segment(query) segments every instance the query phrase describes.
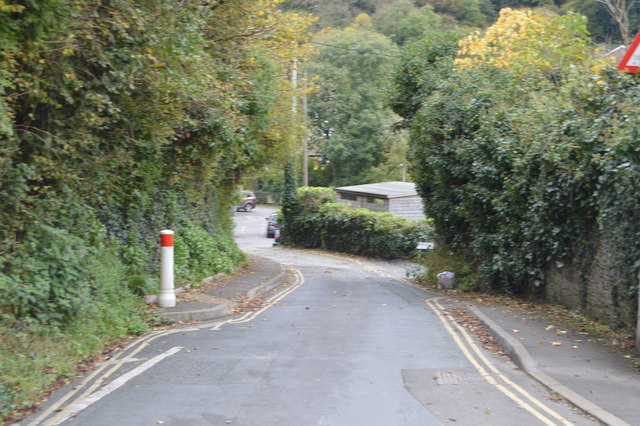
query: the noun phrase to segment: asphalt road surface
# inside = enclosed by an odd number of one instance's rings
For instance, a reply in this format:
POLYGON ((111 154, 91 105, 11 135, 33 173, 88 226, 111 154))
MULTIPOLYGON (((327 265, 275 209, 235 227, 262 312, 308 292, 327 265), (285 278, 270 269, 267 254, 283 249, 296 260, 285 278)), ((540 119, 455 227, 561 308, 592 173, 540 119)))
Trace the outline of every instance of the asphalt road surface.
MULTIPOLYGON (((273 240, 266 238, 266 217, 271 210, 260 206, 252 212, 236 212, 236 239, 243 250, 274 259, 288 266, 289 283, 270 296, 271 306, 261 312, 144 336, 138 352, 110 366, 114 373, 85 396, 73 418, 62 417, 44 424, 87 425, 177 425, 298 426, 315 425, 362 426, 596 424, 540 386, 503 357, 484 350, 446 315, 449 300, 414 286, 405 279, 405 264, 388 262, 272 246, 273 240)), ((61 399, 72 387, 54 396, 61 399)), ((83 380, 90 380, 90 371, 83 380)))

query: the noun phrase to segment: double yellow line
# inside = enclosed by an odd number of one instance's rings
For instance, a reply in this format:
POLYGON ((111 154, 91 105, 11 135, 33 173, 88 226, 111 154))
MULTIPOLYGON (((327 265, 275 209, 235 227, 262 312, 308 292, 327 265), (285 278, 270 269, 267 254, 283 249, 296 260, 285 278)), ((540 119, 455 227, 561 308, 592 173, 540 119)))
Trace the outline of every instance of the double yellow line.
POLYGON ((554 411, 517 384, 501 373, 491 361, 487 359, 480 348, 466 330, 462 327, 447 313, 439 302, 443 298, 426 299, 426 304, 432 309, 461 351, 478 372, 486 381, 535 417, 543 423, 549 425, 571 425, 572 423, 554 411))
MULTIPOLYGON (((463 354, 486 381, 546 425, 572 425, 572 423, 550 408, 503 374, 496 367, 484 354, 482 350, 466 330, 457 323, 444 309, 439 301, 444 299, 440 297, 424 301, 432 309, 463 354)), ((362 259, 326 253, 312 250, 307 250, 316 254, 342 260, 357 265, 382 277, 400 282, 407 285, 420 288, 407 279, 391 275, 377 265, 362 259)))
MULTIPOLYGON (((36 418, 30 422, 28 426, 44 425, 51 426, 65 421, 70 411, 92 394, 99 387, 107 383, 108 379, 122 367, 126 362, 131 361, 133 357, 145 348, 152 342, 159 338, 173 334, 189 331, 195 331, 212 327, 210 322, 192 327, 154 332, 132 342, 121 351, 113 356, 109 361, 103 364, 86 377, 69 392, 50 406, 36 418), (75 399, 62 408, 64 404, 73 398, 75 399), (49 418, 53 413, 57 413, 53 417, 49 418)), ((212 329, 217 329, 228 324, 245 323, 251 321, 304 284, 304 277, 298 270, 292 267, 287 267, 287 271, 294 281, 285 289, 267 299, 259 310, 247 313, 239 317, 216 323, 212 329)))
POLYGON ((287 266, 288 274, 293 277, 293 282, 284 290, 272 296, 264 301, 262 307, 255 311, 247 313, 237 318, 232 318, 222 322, 216 323, 212 329, 218 329, 223 326, 229 324, 245 323, 253 320, 265 311, 273 306, 303 285, 305 281, 304 277, 300 271, 290 266, 287 266))

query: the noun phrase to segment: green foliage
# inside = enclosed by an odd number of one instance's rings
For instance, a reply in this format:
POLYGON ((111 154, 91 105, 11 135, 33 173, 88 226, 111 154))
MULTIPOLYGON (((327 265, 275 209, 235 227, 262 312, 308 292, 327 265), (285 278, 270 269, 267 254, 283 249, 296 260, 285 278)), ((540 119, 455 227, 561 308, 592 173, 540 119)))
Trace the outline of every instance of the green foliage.
POLYGON ((302 187, 297 189, 296 196, 297 205, 300 210, 309 212, 318 211, 323 204, 336 201, 336 194, 333 189, 324 187, 302 187))
MULTIPOLYGON (((341 185, 363 183, 367 170, 380 164, 384 153, 392 141, 389 129, 395 118, 385 103, 390 86, 389 76, 394 72, 398 53, 397 47, 383 35, 356 27, 351 27, 345 30, 333 30, 318 38, 318 42, 337 47, 319 46, 319 54, 305 65, 305 70, 311 75, 318 75, 319 89, 309 97, 309 118, 313 127, 312 144, 318 146, 322 154, 322 172, 331 185, 341 185)), ((316 179, 313 173, 310 179, 316 179)))
POLYGON ((417 243, 429 235, 430 227, 426 221, 413 221, 387 213, 375 212, 364 209, 352 210, 346 204, 332 202, 333 197, 329 194, 330 188, 304 188, 298 190, 298 208, 295 214, 285 219, 284 226, 287 231, 287 244, 308 248, 318 248, 366 256, 389 258, 399 258, 411 256, 415 251, 417 243))
POLYGON ((425 3, 432 6, 434 11, 444 17, 454 18, 460 25, 474 27, 480 27, 486 24, 491 17, 492 19, 494 12, 494 7, 491 1, 487 0, 429 0, 425 3))
POLYGON ((67 322, 56 327, 37 325, 25 328, 23 322, 17 324, 15 317, 4 317, 0 327, 0 337, 4 343, 0 347, 0 416, 5 416, 12 410, 30 407, 40 401, 40 394, 60 376, 73 377, 78 363, 90 356, 100 352, 105 344, 114 343, 128 335, 142 333, 148 330, 148 325, 153 319, 142 313, 142 301, 138 298, 133 298, 122 279, 125 274, 125 267, 113 252, 112 248, 106 248, 102 253, 94 257, 91 263, 84 265, 85 271, 94 278, 91 296, 81 311, 67 322))
MULTIPOLYGON (((486 291, 522 294, 542 289, 546 281, 545 271, 550 264, 572 264, 579 270, 585 286, 598 242, 607 244, 616 260, 617 276, 611 290, 612 303, 618 310, 617 317, 633 318, 623 310, 634 309, 634 302, 625 302, 636 295, 640 253, 638 221, 638 125, 630 117, 637 115, 638 79, 612 70, 601 71, 590 56, 570 67, 535 68, 525 59, 507 66, 478 65, 469 70, 441 72, 439 61, 429 61, 437 54, 431 49, 424 49, 422 59, 408 55, 399 80, 402 96, 410 100, 411 108, 401 109, 411 130, 410 153, 413 176, 424 199, 427 216, 433 217, 440 241, 478 268, 480 282, 486 291), (518 70, 529 69, 525 78, 518 70), (422 73, 416 63, 426 64, 422 73)), ((584 40, 563 43, 557 40, 538 40, 538 46, 558 45, 552 56, 563 54, 560 45, 572 49, 577 42, 584 49, 584 40)), ((561 37, 574 37, 568 32, 561 37)))
POLYGON ((288 229, 286 224, 291 222, 298 209, 298 206, 296 194, 296 187, 297 187, 293 170, 291 164, 289 163, 285 166, 284 175, 284 188, 282 196, 282 217, 281 219, 284 225, 280 229, 282 239, 281 241, 285 243, 289 241, 290 235, 289 229, 288 229))
POLYGON ((280 113, 291 97, 279 94, 288 83, 280 75, 292 56, 304 57, 305 25, 312 21, 277 11, 274 1, 256 2, 233 0, 209 9, 192 0, 180 4, 164 0, 141 2, 118 0, 101 6, 84 0, 50 0, 17 7, 3 4, 0 15, 11 14, 11 23, 3 19, 0 30, 0 132, 3 142, 0 152, 0 238, 3 258, 0 266, 2 310, 24 320, 52 323, 70 322, 92 292, 92 278, 80 265, 89 264, 107 239, 119 245, 118 255, 125 265, 128 284, 139 293, 154 286, 148 277, 157 274, 157 236, 160 229, 175 229, 183 256, 181 279, 187 280, 226 269, 242 259, 230 238, 234 182, 277 158, 289 142, 289 114, 285 120, 280 113))
POLYGON ((455 273, 455 289, 461 291, 471 291, 477 286, 477 277, 474 269, 472 265, 460 256, 453 253, 446 247, 442 246, 438 246, 433 249, 422 251, 416 255, 415 261, 420 265, 421 270, 416 271, 415 279, 419 282, 434 288, 437 288, 437 276, 440 272, 449 271, 455 273))
POLYGON ((373 17, 375 28, 381 33, 393 40, 398 46, 402 46, 407 43, 413 41, 417 41, 427 34, 435 31, 439 28, 441 21, 441 17, 433 12, 433 8, 427 5, 417 9, 411 1, 401 0, 384 6, 379 9, 373 17))
POLYGON ((219 234, 214 237, 203 229, 190 223, 180 229, 180 233, 176 236, 174 251, 176 280, 189 282, 198 285, 202 279, 220 272, 231 273, 234 267, 245 260, 244 254, 238 249, 233 240, 231 233, 219 234))
POLYGON ((423 41, 409 44, 402 50, 402 61, 398 71, 395 75, 395 90, 391 98, 391 102, 394 112, 409 121, 422 106, 422 102, 436 90, 441 81, 446 80, 452 71, 454 58, 458 50, 458 41, 462 36, 462 32, 452 31, 430 33, 423 41))
POLYGON ((69 320, 79 314, 89 303, 92 291, 93 277, 87 277, 86 270, 92 260, 93 250, 81 239, 62 230, 43 225, 38 225, 28 231, 20 246, 20 250, 4 256, 2 268, 5 272, 0 274, 0 312, 12 315, 17 321, 56 324, 69 320))

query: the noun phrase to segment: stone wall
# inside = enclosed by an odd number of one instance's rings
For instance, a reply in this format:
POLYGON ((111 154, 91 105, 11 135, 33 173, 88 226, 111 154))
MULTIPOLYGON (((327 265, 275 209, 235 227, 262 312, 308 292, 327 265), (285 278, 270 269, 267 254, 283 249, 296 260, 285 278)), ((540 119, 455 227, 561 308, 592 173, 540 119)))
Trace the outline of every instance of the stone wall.
POLYGON ((611 244, 607 244, 606 238, 599 237, 596 243, 593 258, 581 265, 569 264, 565 261, 564 265, 552 261, 547 270, 547 275, 545 291, 545 297, 547 301, 580 311, 601 322, 614 327, 636 328, 638 320, 636 298, 629 294, 628 284, 623 282, 623 276, 617 261, 618 256, 611 244))

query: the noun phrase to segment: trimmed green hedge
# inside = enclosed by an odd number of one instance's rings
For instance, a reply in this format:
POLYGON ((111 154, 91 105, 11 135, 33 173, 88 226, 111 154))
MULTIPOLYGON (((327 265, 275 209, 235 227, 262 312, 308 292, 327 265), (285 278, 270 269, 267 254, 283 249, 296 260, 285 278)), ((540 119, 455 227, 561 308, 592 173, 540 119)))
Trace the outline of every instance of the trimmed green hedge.
POLYGON ((409 257, 414 253, 417 243, 431 234, 431 227, 427 220, 411 220, 388 213, 374 212, 364 209, 353 210, 343 203, 336 203, 333 190, 328 188, 303 187, 298 189, 294 215, 283 224, 283 243, 308 248, 317 248, 372 257, 395 258, 409 257))

